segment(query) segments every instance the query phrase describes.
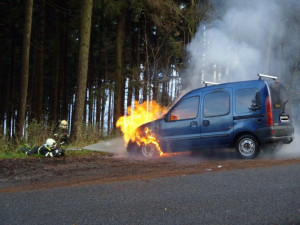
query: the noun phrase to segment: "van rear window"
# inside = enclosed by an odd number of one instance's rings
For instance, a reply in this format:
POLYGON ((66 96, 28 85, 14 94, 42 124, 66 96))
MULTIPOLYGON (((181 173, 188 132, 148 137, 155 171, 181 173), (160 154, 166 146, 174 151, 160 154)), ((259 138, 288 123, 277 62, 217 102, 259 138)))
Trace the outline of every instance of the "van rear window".
POLYGON ((279 109, 284 107, 284 105, 286 109, 287 108, 289 107, 289 104, 287 104, 288 100, 288 93, 286 89, 283 85, 274 83, 269 86, 270 87, 271 99, 272 103, 272 107, 275 109, 279 109))
POLYGON ((258 89, 254 88, 247 88, 245 89, 241 89, 236 91, 235 99, 236 101, 235 107, 235 111, 238 113, 244 113, 253 112, 261 109, 261 97, 260 92, 258 89))

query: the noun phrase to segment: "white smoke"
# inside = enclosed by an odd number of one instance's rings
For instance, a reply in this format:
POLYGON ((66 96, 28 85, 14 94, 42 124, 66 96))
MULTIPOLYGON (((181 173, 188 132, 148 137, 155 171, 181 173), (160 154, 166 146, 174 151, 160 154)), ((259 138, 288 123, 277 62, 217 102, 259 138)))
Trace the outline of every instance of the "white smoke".
MULTIPOLYGON (((187 47, 188 57, 189 55, 188 67, 184 74, 186 89, 192 89, 201 87, 203 81, 220 82, 219 83, 257 79, 257 73, 270 74, 276 76, 289 87, 293 81, 287 75, 293 74, 291 62, 299 56, 299 29, 300 1, 296 0, 239 0, 217 1, 212 0, 212 6, 219 15, 213 20, 207 20, 199 26, 194 38, 187 47)), ((295 131, 295 140, 289 145, 285 145, 279 156, 293 154, 300 155, 299 144, 300 135, 299 120, 294 121, 295 131)))
MULTIPOLYGON (((249 1, 233 0, 223 2, 217 1, 214 5, 218 11, 224 12, 223 17, 201 24, 194 38, 188 46, 187 49, 189 56, 189 67, 186 72, 186 77, 189 81, 188 87, 193 88, 198 88, 203 80, 215 82, 225 82, 255 79, 258 73, 270 74, 281 77, 280 71, 284 71, 286 65, 279 60, 280 53, 276 52, 286 35, 286 27, 289 20, 287 16, 290 14, 288 10, 293 9, 292 13, 299 12, 300 8, 300 1, 292 0, 283 1, 275 0, 253 0, 249 1)), ((299 37, 289 37, 290 49, 293 49, 293 43, 299 37)))

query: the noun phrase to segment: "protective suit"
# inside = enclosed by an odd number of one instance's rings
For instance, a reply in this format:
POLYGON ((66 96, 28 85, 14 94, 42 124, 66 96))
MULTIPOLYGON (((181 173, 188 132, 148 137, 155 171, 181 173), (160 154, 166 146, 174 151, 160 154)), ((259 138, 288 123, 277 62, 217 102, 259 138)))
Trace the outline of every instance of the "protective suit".
POLYGON ((54 133, 54 138, 59 144, 60 145, 67 145, 69 141, 68 126, 68 122, 66 120, 62 120, 61 122, 60 120, 57 128, 54 133))
POLYGON ((30 156, 36 154, 42 155, 46 157, 54 157, 63 156, 65 155, 64 150, 60 149, 57 148, 57 144, 55 140, 50 138, 49 137, 46 141, 46 143, 41 146, 37 146, 32 149, 24 149, 22 150, 26 155, 30 156))

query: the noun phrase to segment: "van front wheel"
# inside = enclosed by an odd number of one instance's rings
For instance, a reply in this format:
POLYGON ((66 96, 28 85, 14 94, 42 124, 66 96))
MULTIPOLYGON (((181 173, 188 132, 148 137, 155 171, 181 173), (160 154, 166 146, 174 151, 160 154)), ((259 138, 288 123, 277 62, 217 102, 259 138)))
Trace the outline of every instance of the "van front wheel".
POLYGON ((149 144, 145 145, 142 145, 140 151, 142 156, 146 158, 155 158, 159 156, 159 153, 155 145, 153 144, 149 144))
POLYGON ((255 137, 251 135, 242 135, 238 140, 236 144, 236 150, 239 156, 244 159, 251 159, 255 158, 258 154, 260 150, 259 144, 255 137))

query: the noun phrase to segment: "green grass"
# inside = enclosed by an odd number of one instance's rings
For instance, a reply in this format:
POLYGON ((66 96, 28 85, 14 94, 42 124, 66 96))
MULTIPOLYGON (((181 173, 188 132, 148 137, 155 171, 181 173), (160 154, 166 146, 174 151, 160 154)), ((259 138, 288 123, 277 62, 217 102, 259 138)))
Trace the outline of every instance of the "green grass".
POLYGON ((24 154, 19 152, 12 152, 6 153, 4 152, 0 152, 0 159, 6 159, 19 158, 23 158, 28 157, 24 154))
POLYGON ((29 145, 25 143, 18 145, 14 142, 12 140, 8 141, 7 141, 3 138, 1 138, 0 141, 0 159, 20 158, 23 158, 28 157, 20 150, 23 148, 30 148, 30 146, 29 145))
POLYGON ((104 152, 99 151, 85 150, 73 150, 69 151, 66 151, 66 156, 74 156, 89 155, 95 154, 100 155, 112 155, 112 154, 104 152))
MULTIPOLYGON (((26 155, 22 152, 22 148, 31 149, 31 146, 26 143, 25 143, 18 145, 12 142, 13 141, 4 142, 6 141, 0 139, 0 159, 6 159, 21 158, 25 158, 30 157, 26 155)), ((97 152, 90 150, 80 149, 82 150, 68 150, 65 152, 66 156, 79 156, 84 155, 99 154, 108 155, 108 153, 102 152, 97 152)), ((65 149, 74 149, 78 148, 78 147, 74 145, 70 145, 65 149)), ((32 155, 34 156, 29 156, 32 157, 43 157, 38 155, 32 155)), ((76 145, 77 144, 82 147, 77 141, 76 145)))

